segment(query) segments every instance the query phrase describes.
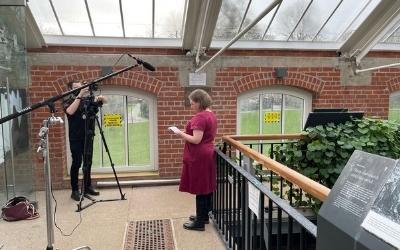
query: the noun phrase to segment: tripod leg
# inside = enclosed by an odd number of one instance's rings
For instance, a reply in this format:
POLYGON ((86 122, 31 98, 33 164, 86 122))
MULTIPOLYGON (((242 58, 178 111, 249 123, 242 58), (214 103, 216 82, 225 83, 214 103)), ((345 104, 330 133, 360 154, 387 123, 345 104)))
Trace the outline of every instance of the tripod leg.
POLYGON ((125 200, 125 194, 122 193, 121 187, 115 170, 114 164, 111 157, 108 147, 108 146, 105 139, 104 134, 99 121, 98 117, 96 115, 96 120, 99 130, 103 144, 108 156, 109 160, 110 161, 114 176, 116 180, 119 190, 121 196, 121 200, 125 200))

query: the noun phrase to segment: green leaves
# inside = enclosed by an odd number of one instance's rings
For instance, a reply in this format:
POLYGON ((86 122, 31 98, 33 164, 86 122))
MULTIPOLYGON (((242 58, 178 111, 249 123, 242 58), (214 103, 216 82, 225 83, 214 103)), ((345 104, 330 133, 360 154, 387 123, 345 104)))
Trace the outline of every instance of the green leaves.
MULTIPOLYGON (((319 126, 307 129, 308 134, 301 140, 296 143, 284 145, 278 148, 275 154, 276 159, 282 163, 326 186, 332 188, 334 184, 354 150, 357 149, 376 154, 396 159, 400 158, 400 125, 395 123, 384 120, 365 118, 366 119, 356 120, 337 125, 331 124, 324 126, 319 126)), ((313 200, 313 206, 317 203, 313 200)))

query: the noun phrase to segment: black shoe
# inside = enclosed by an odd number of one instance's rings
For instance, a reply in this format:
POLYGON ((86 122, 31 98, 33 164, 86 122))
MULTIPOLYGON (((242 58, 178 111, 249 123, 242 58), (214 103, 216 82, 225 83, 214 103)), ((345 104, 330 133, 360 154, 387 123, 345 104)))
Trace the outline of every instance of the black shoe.
POLYGON ((204 223, 200 222, 195 220, 196 221, 192 221, 184 223, 183 226, 185 229, 189 230, 204 231, 205 229, 204 223))
MULTIPOLYGON (((191 215, 189 218, 190 221, 195 221, 197 217, 195 215, 191 215)), ((204 219, 204 224, 209 224, 209 218, 208 217, 204 219)))
POLYGON ((85 189, 84 193, 90 195, 92 195, 97 196, 101 193, 97 191, 91 186, 90 186, 86 188, 85 189))
POLYGON ((76 190, 74 190, 73 192, 72 190, 71 197, 72 199, 76 201, 80 201, 80 192, 76 190))

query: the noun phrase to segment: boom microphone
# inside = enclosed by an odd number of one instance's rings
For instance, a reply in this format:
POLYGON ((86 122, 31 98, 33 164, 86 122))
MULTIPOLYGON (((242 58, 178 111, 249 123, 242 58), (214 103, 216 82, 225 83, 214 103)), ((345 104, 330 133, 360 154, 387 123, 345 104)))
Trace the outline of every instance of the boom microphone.
POLYGON ((129 56, 135 60, 136 60, 136 62, 140 65, 141 65, 145 68, 150 71, 155 71, 155 67, 148 63, 144 61, 129 54, 127 55, 129 56))

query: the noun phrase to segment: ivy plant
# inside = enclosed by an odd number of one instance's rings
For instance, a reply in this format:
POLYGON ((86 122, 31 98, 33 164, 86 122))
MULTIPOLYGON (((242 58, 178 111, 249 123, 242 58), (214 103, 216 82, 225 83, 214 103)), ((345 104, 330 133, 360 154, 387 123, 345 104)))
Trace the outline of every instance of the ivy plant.
POLYGON ((355 149, 395 159, 400 158, 400 125, 390 121, 377 119, 365 118, 365 119, 349 121, 344 124, 335 125, 331 123, 324 126, 318 126, 307 129, 305 137, 296 143, 281 145, 275 152, 275 156, 276 160, 290 167, 304 175, 324 185, 331 189, 355 149))

